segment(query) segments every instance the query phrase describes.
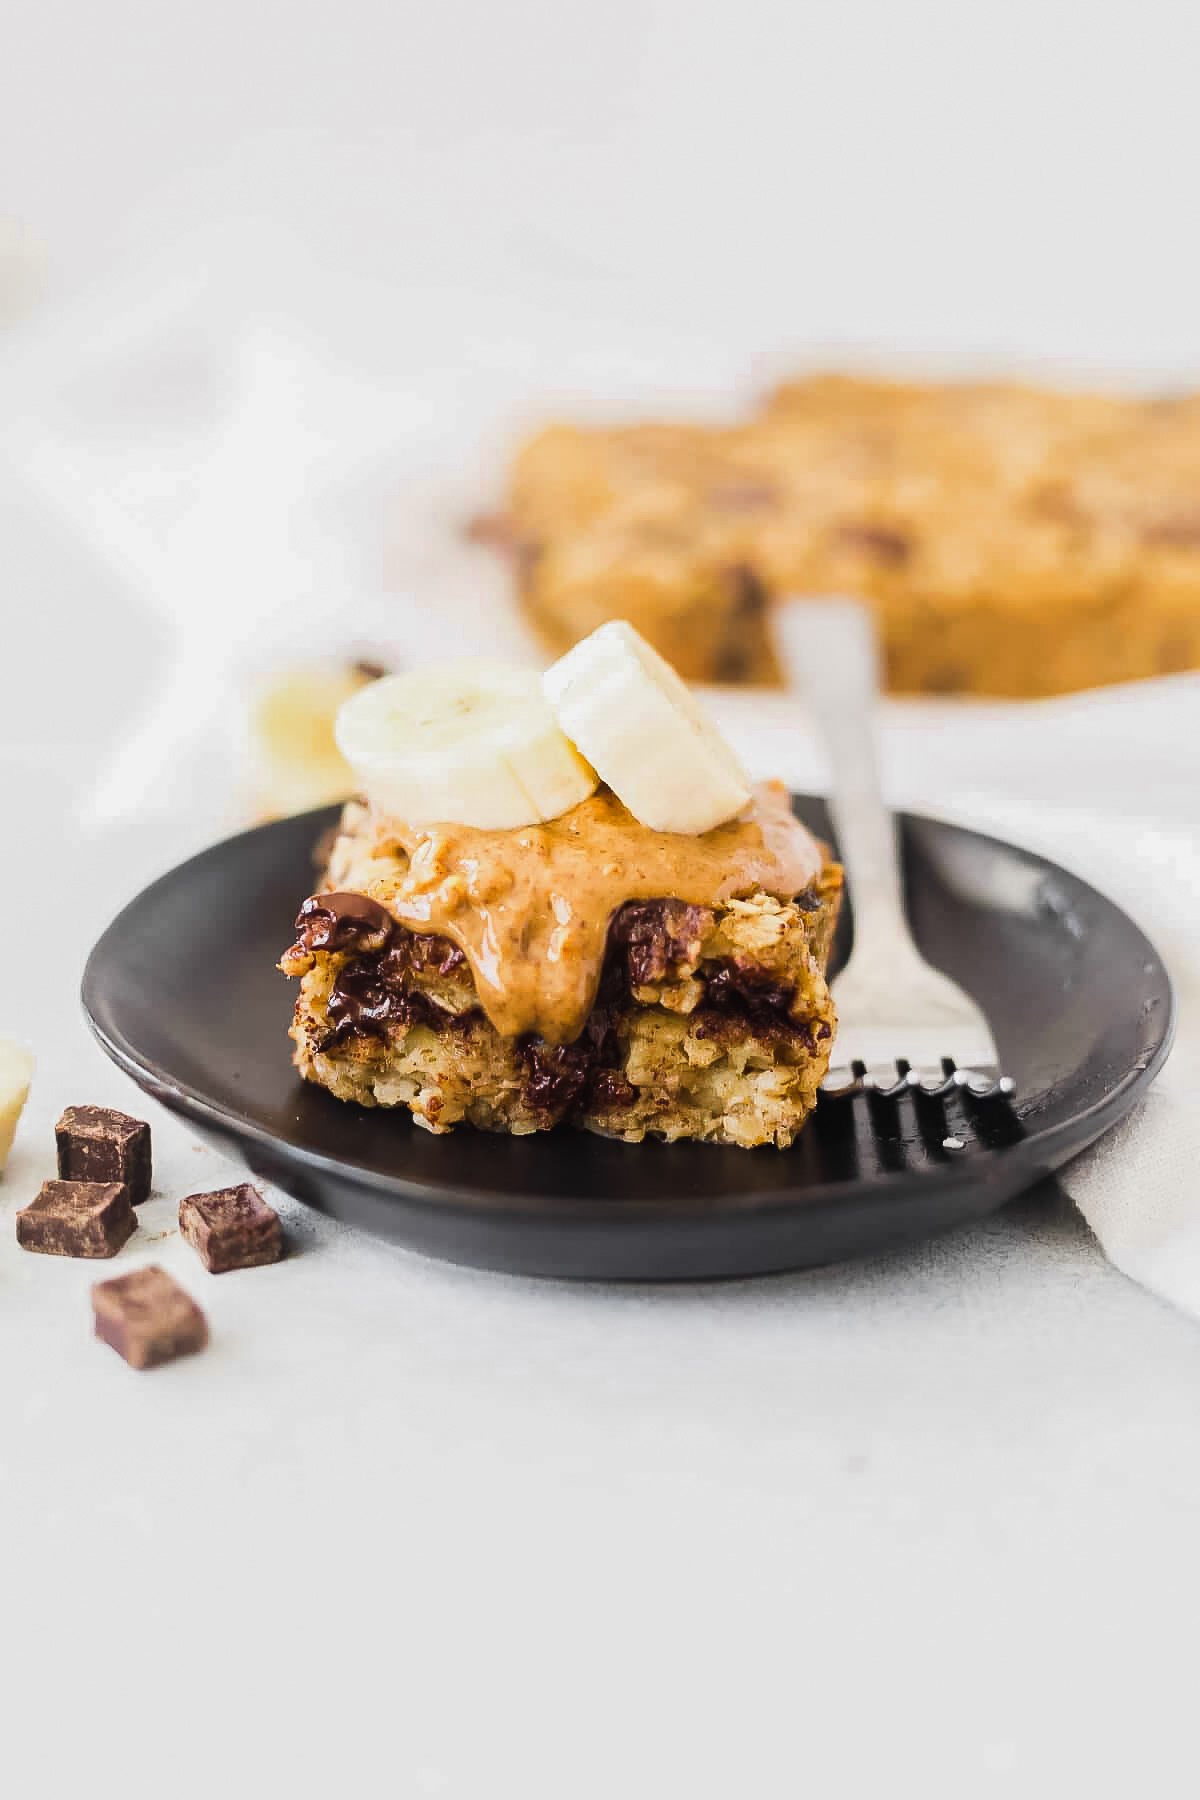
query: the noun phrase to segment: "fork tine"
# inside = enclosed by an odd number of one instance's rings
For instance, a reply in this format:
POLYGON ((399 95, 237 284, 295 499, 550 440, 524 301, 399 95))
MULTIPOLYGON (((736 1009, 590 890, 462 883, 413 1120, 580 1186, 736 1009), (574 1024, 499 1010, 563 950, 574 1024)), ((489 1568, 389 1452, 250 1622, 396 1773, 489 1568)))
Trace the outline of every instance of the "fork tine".
POLYGON ((884 1101, 896 1102, 909 1090, 908 1065, 898 1062, 890 1067, 882 1066, 876 1069, 866 1068, 864 1075, 864 1085, 869 1092, 884 1101))
POLYGON ((881 1173, 893 1173, 927 1164, 938 1166, 974 1150, 997 1150, 1020 1139, 1024 1129, 1010 1102, 1016 1087, 1011 1078, 978 1068, 959 1068, 951 1057, 942 1059, 940 1068, 912 1066, 906 1058, 898 1058, 894 1070, 883 1064, 869 1065, 860 1059, 830 1070, 820 1092, 815 1124, 836 1162, 835 1179, 851 1178, 875 1164, 881 1173), (904 1101, 911 1100, 912 1111, 909 1115, 904 1101))
POLYGON ((899 1084, 883 1088, 869 1079, 865 1087, 868 1111, 877 1139, 895 1138, 899 1131, 899 1096, 903 1089, 899 1084))
POLYGON ((1010 1077, 1002 1076, 991 1082, 963 1081, 959 1090, 963 1112, 974 1128, 979 1140, 989 1148, 998 1148, 1017 1141, 1024 1135, 1024 1126, 1010 1103, 1016 1086, 1010 1077))
POLYGON ((924 1096, 944 1100, 956 1091, 956 1068, 953 1059, 943 1057, 941 1071, 910 1069, 907 1080, 915 1096, 924 1096))
POLYGON ((948 1131, 945 1104, 945 1094, 941 1086, 928 1086, 922 1083, 919 1077, 911 1083, 911 1091, 919 1132, 931 1154, 936 1150, 940 1150, 948 1131))
POLYGON ((854 1066, 839 1065, 828 1070, 820 1089, 822 1099, 827 1102, 849 1099, 863 1091, 862 1073, 857 1073, 854 1066))
POLYGON ((992 1076, 987 1072, 974 1069, 956 1069, 954 1075, 955 1083, 965 1099, 1011 1098, 1015 1092, 1015 1081, 1007 1075, 992 1076))

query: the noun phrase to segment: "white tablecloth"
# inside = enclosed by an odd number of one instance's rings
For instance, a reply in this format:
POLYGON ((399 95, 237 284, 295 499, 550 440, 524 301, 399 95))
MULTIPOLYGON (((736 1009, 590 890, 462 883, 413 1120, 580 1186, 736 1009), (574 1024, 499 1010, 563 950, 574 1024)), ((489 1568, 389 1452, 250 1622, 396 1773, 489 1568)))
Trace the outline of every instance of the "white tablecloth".
MULTIPOLYGON (((322 1221, 278 1195, 297 1250, 282 1266, 214 1282, 171 1232, 177 1196, 239 1171, 135 1092, 87 1039, 75 998, 82 953, 120 898, 179 849, 166 827, 115 826, 85 844, 68 817, 157 667, 155 629, 15 486, 0 495, 5 564, 24 604, 25 659, 5 698, 2 1030, 33 1042, 40 1067, 0 1200, 0 1502, 5 1545, 0 1662, 10 1697, 3 1753, 21 1795, 85 1791, 88 1767, 129 1768, 129 1791, 151 1793, 157 1756, 173 1791, 437 1795, 820 1794, 1189 1791, 1196 1496, 1200 1475, 1200 1334, 1194 1322, 1115 1271, 1070 1203, 1043 1192, 990 1221, 883 1261, 748 1284, 649 1291, 552 1285, 439 1267, 322 1221), (88 1265, 27 1257, 12 1240, 11 1216, 52 1169, 52 1121, 65 1102, 107 1101, 153 1118, 158 1190, 123 1261, 161 1260, 207 1305, 214 1335, 208 1354, 153 1376, 135 1375, 89 1338, 88 1265)), ((957 726, 954 779, 924 709, 901 709, 888 726, 890 780, 899 795, 1018 836, 1083 867, 1095 854, 1098 817, 1165 832, 1196 781, 1178 728, 1139 766, 1130 721, 1146 696, 1111 697, 1112 721, 1069 762, 1074 703, 1008 731, 984 713, 957 726)), ((788 714, 755 708, 755 754, 810 782, 821 772, 788 714)), ((1141 911, 1169 954, 1185 921, 1137 891, 1119 858, 1106 885, 1141 911)), ((749 735, 743 702, 733 702, 729 729, 749 735)))

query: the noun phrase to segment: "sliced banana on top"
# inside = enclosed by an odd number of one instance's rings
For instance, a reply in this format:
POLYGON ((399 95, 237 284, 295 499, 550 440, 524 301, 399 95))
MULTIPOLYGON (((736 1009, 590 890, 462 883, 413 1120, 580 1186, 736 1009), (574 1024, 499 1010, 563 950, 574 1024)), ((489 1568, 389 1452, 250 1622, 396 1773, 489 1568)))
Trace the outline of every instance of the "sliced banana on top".
POLYGON ((657 831, 698 835, 728 820, 744 808, 752 796, 749 780, 734 752, 673 668, 626 622, 615 621, 602 625, 554 664, 544 676, 544 690, 561 727, 637 821, 657 831))
POLYGON ((382 678, 346 701, 338 713, 335 733, 338 746, 374 808, 413 824, 449 821, 485 829, 512 829, 553 818, 585 800, 596 789, 597 776, 561 730, 535 672, 483 660, 468 661, 382 678))
POLYGON ((14 1139, 16 1128, 29 1091, 34 1066, 32 1057, 19 1046, 9 1041, 0 1039, 0 1172, 2 1172, 14 1139))

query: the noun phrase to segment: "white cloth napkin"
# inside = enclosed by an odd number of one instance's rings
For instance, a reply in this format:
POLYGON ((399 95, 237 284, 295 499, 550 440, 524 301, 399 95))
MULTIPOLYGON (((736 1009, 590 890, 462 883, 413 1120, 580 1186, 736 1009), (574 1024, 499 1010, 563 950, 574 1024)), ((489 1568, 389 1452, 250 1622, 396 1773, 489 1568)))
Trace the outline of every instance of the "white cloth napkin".
MULTIPOLYGON (((412 662, 468 647, 532 654, 495 559, 462 543, 459 527, 498 475, 500 447, 530 416, 604 397, 615 410, 677 403, 697 354, 639 343, 622 356, 581 353, 577 336, 541 332, 538 350, 475 342, 476 381, 444 359, 377 382, 336 370, 333 359, 275 317, 223 310, 193 284, 162 284, 153 307, 133 308, 126 292, 46 333, 39 351, 0 363, 0 388, 8 384, 0 441, 10 475, 65 522, 127 614, 123 640, 134 683, 126 727, 104 752, 62 741, 56 728, 39 747, 28 735, 47 714, 25 710, 23 731, 0 751, 11 768, 46 768, 70 795, 78 831, 124 836, 131 875, 151 872, 241 822, 232 744, 240 719, 239 681, 262 667, 371 641, 412 662)), ((1062 1178, 1114 1264, 1200 1318, 1200 675, 1031 705, 887 702, 881 726, 886 779, 892 801, 994 831, 1067 864, 1134 914, 1159 948, 1177 985, 1180 1013, 1176 1050, 1147 1101, 1062 1178)), ((785 696, 721 693, 710 701, 754 771, 820 789, 826 774, 798 703, 785 696)), ((57 664, 58 719, 71 670, 57 664)), ((711 397, 726 384, 708 358, 711 397)), ((81 588, 79 618, 93 600, 81 588)))
MULTIPOLYGON (((1147 1098, 1131 1115, 1064 1171, 1061 1179, 1115 1266, 1200 1318, 1200 678, 1199 674, 1152 681, 1047 702, 987 705, 889 702, 885 704, 881 735, 886 784, 892 802, 975 826, 1036 850, 1078 873, 1134 916, 1162 954, 1178 994, 1179 1016, 1174 1050, 1147 1098)), ((786 698, 719 694, 711 703, 758 773, 778 772, 798 787, 823 787, 827 776, 817 749, 798 722, 796 705, 786 698)))

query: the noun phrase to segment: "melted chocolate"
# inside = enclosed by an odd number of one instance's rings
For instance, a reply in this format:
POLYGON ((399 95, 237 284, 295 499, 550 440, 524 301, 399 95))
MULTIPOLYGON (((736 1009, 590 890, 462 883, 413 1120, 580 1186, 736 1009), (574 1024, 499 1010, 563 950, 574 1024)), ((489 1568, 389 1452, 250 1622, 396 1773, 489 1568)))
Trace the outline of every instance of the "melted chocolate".
MULTIPOLYGON (((818 1043, 831 1037, 831 1026, 826 1022, 795 1018, 792 1012, 797 993, 792 985, 778 980, 769 971, 740 958, 728 958, 714 966, 706 975, 704 1012, 730 1021, 749 1022, 757 1032, 772 1034, 785 1033, 798 1038, 811 1053, 818 1043)), ((698 1027, 698 1035, 709 1037, 722 1035, 711 1017, 698 1027)))
POLYGON ((778 981, 769 971, 740 959, 732 958, 721 961, 706 972, 706 1004, 720 1012, 736 1014, 757 1024, 790 1023, 795 990, 791 984, 778 981))
POLYGON ((768 1045, 786 1046, 798 1042, 811 1054, 815 1052, 817 1044, 831 1037, 831 1028, 828 1023, 763 1012, 756 1018, 750 1018, 743 1010, 713 1005, 702 1005, 690 1016, 691 1027, 697 1037, 724 1047, 730 1047, 744 1042, 748 1027, 755 1039, 768 1045))
POLYGON ((614 975, 619 975, 621 996, 626 996, 633 987, 662 982, 682 968, 694 967, 704 932, 712 924, 712 910, 670 899, 627 904, 616 913, 610 925, 603 988, 610 989, 614 975))
MULTIPOLYGON (((589 1016, 583 1034, 571 1044, 550 1044, 540 1037, 524 1038, 517 1049, 526 1074, 525 1097, 530 1109, 544 1113, 547 1123, 553 1123, 574 1111, 581 1112, 589 1105, 601 1105, 611 1110, 634 1102, 637 1092, 615 1066, 621 1054, 614 1027, 615 1012, 630 997, 625 987, 614 1004, 598 1004, 589 1016)), ((620 989, 619 968, 616 978, 608 974, 604 984, 606 990, 620 989)))
POLYGON ((394 921, 385 908, 365 895, 354 892, 333 892, 312 896, 304 902, 295 922, 299 947, 308 952, 319 950, 336 951, 348 949, 380 949, 386 944, 393 930, 394 921))
POLYGON ((416 935, 394 926, 394 939, 387 948, 352 959, 338 973, 327 1005, 332 1027, 323 1049, 354 1035, 386 1037, 392 1027, 408 1028, 420 1024, 435 1030, 445 1030, 478 1017, 478 1009, 473 1006, 459 1013, 449 1012, 419 987, 412 986, 413 976, 447 975, 464 962, 463 953, 442 938, 416 935))
POLYGON ((530 1108, 556 1119, 562 1116, 582 1097, 587 1085, 593 1057, 593 1047, 585 1037, 572 1044, 549 1045, 540 1039, 528 1039, 520 1045, 519 1052, 526 1073, 524 1096, 530 1108))
MULTIPOLYGON (((526 1104, 549 1125, 588 1107, 613 1113, 634 1103, 638 1092, 620 1070, 621 1050, 615 1027, 619 1013, 631 1004, 635 988, 695 971, 704 932, 712 918, 710 910, 673 899, 625 904, 612 920, 599 997, 576 1040, 557 1044, 529 1033, 517 1044, 526 1104)), ((446 977, 467 960, 457 946, 433 934, 412 933, 394 922, 388 946, 349 959, 337 974, 327 1005, 331 1028, 321 1047, 327 1049, 353 1036, 386 1038, 419 1024, 437 1032, 465 1028, 483 1016, 477 1004, 452 1013, 415 982, 432 973, 446 977)), ((759 1037, 799 1039, 810 1051, 831 1032, 829 1025, 791 1017, 796 990, 745 959, 728 958, 705 971, 706 995, 691 1020, 698 1037, 736 1039, 749 1025, 759 1037)))
POLYGON ((602 1068, 593 1071, 589 1089, 589 1103, 592 1111, 614 1111, 632 1104, 637 1098, 637 1089, 616 1069, 602 1068))

